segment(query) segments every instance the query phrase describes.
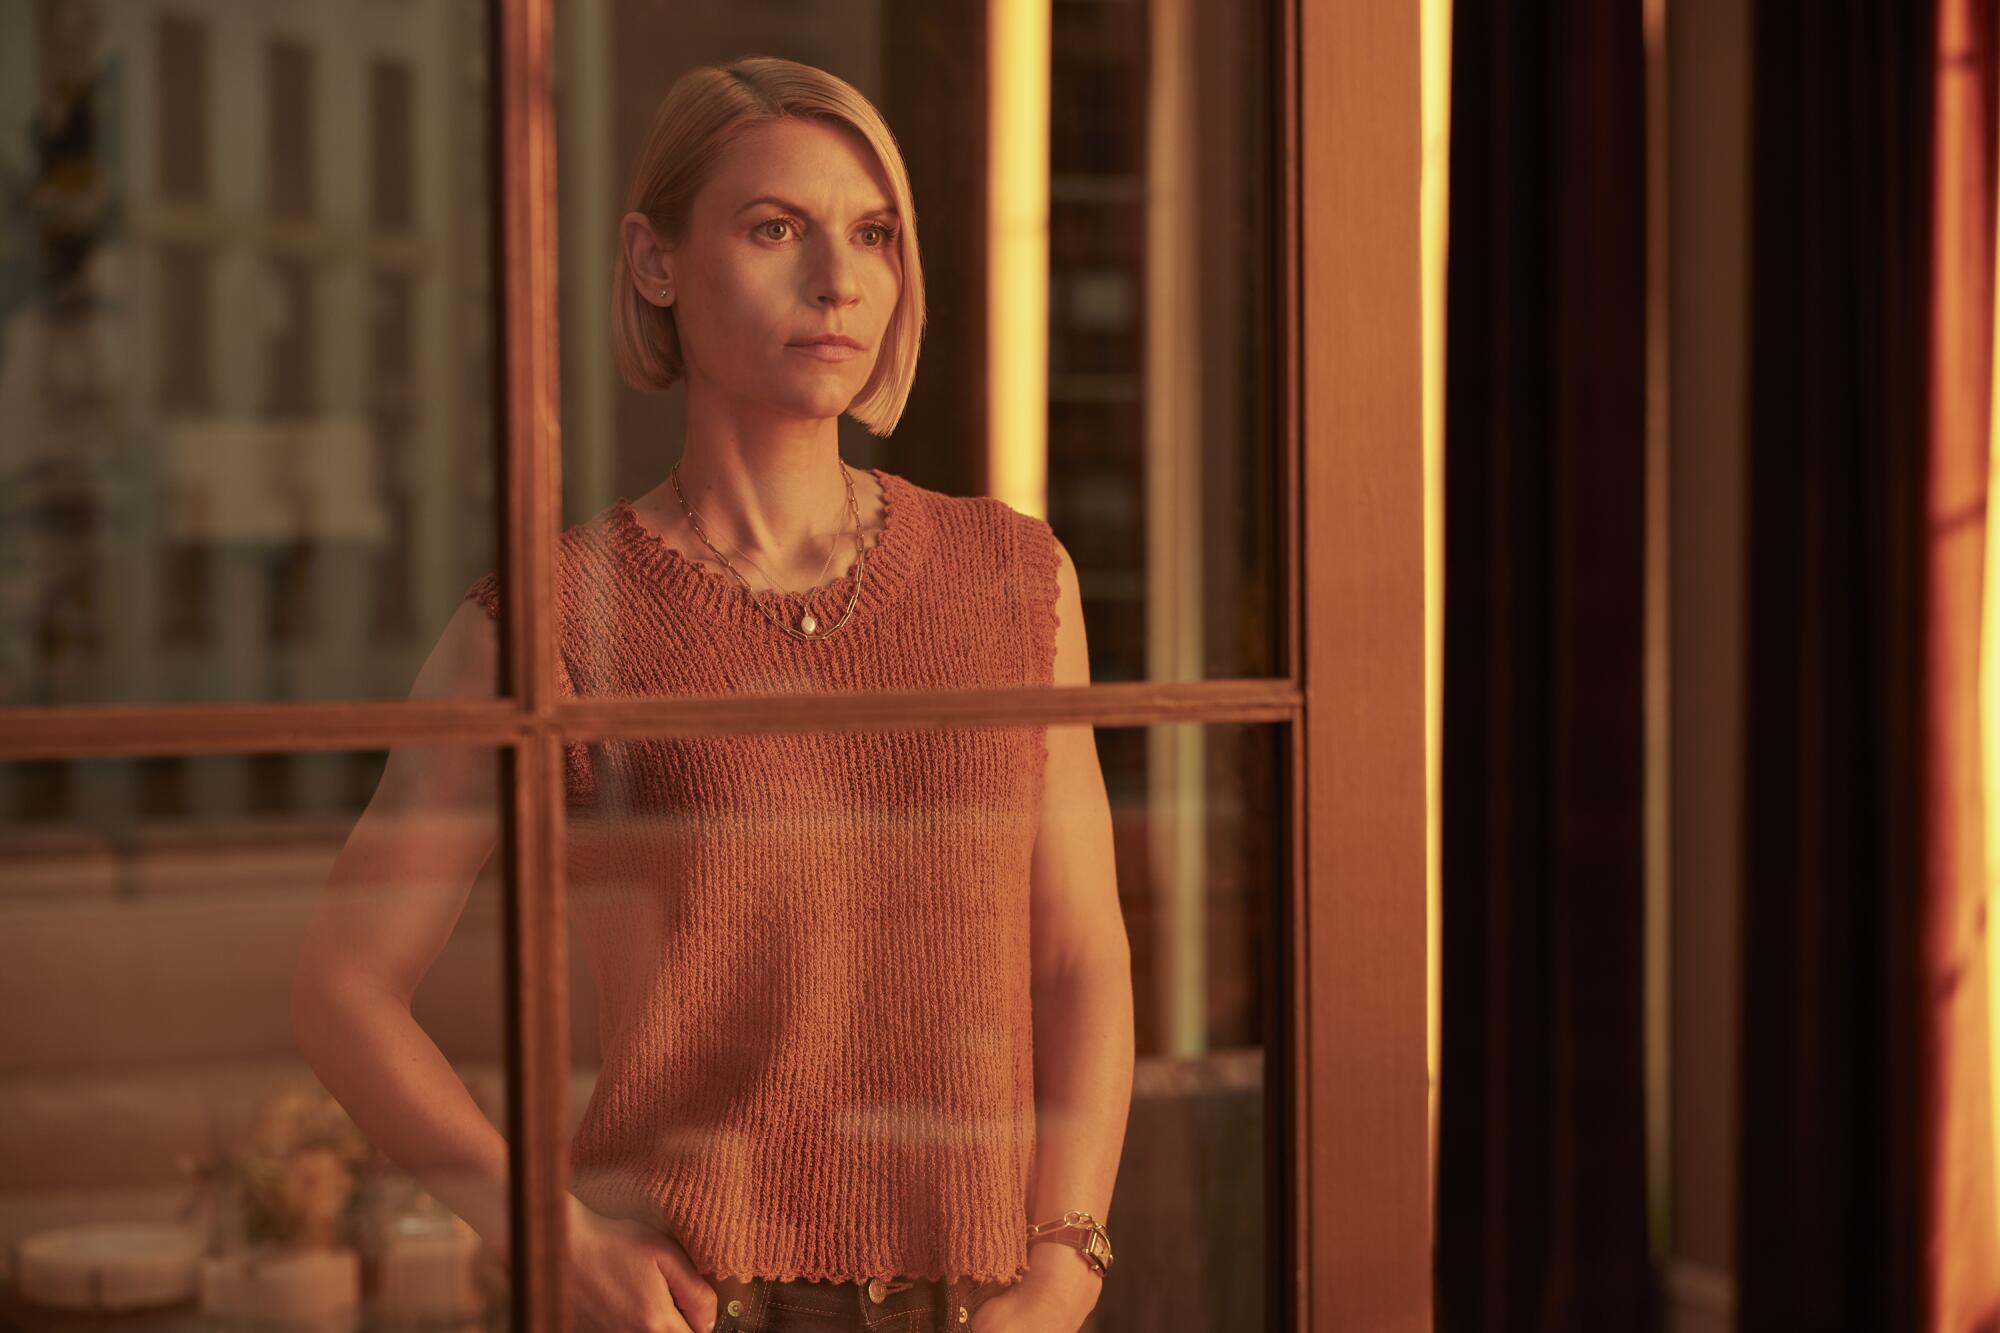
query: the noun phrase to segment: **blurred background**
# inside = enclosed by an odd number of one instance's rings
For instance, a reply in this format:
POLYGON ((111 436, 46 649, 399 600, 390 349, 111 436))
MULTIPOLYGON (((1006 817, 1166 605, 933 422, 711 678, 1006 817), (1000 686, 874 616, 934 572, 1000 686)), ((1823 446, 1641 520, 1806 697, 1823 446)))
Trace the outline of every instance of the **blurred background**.
MULTIPOLYGON (((471 575, 493 563, 494 357, 484 7, 475 0, 359 4, 103 4, 85 0, 8 0, 0 6, 0 406, 0 707, 402 697, 471 575)), ((0 806, 28 819, 352 811, 373 778, 347 756, 288 756, 107 770, 81 790, 61 768, 24 767, 0 785, 0 806)))

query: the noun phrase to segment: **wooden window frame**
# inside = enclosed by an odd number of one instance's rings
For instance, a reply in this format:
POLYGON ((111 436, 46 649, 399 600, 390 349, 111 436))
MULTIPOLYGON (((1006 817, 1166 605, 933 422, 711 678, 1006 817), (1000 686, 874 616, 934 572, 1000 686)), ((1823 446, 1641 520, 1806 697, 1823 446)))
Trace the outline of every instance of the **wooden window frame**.
POLYGON ((347 750, 424 742, 494 746, 503 753, 508 1055, 515 1328, 560 1328, 568 1034, 562 764, 565 742, 645 735, 1012 723, 1283 723, 1288 738, 1291 822, 1278 927, 1290 950, 1279 993, 1285 1046, 1272 1065, 1274 1148, 1291 1167, 1272 1209, 1288 1282, 1276 1296, 1283 1328, 1422 1330, 1431 1325, 1425 971, 1424 576, 1421 390, 1419 7, 1399 0, 1276 0, 1280 43, 1273 113, 1281 160, 1280 249, 1283 677, 799 699, 559 700, 552 567, 560 528, 555 130, 551 95, 553 0, 493 0, 491 31, 503 334, 505 647, 507 698, 474 702, 355 701, 45 708, 8 713, 0 759, 347 750))

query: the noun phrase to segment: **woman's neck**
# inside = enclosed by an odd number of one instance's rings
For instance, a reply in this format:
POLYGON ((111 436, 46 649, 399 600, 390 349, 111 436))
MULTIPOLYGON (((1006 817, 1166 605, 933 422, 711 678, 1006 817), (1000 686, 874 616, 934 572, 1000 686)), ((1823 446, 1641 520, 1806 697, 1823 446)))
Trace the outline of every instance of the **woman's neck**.
MULTIPOLYGON (((691 441, 677 466, 681 497, 677 497, 671 476, 632 504, 650 528, 687 557, 721 570, 723 563, 710 548, 710 542, 759 587, 774 582, 792 592, 840 579, 852 563, 854 515, 850 513, 842 466, 829 422, 825 449, 747 452, 733 448, 704 447, 691 441), (689 520, 687 509, 701 521, 700 534, 689 520), (757 568, 744 567, 746 556, 757 568)), ((873 544, 884 514, 879 484, 865 471, 848 469, 865 546, 873 544)))
POLYGON ((669 479, 664 498, 680 513, 683 502, 699 519, 709 539, 727 551, 738 550, 770 568, 798 562, 808 550, 824 555, 827 538, 852 527, 846 499, 847 485, 830 422, 824 443, 747 451, 729 446, 703 448, 690 442, 677 466, 679 497, 669 479))

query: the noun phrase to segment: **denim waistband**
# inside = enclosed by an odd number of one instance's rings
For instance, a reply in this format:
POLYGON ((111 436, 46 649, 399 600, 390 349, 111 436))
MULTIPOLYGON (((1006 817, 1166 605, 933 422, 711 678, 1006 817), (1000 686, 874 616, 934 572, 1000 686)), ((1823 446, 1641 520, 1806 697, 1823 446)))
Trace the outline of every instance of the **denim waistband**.
POLYGON ((898 1276, 838 1282, 803 1279, 784 1281, 770 1278, 712 1279, 718 1302, 714 1333, 760 1333, 813 1319, 836 1320, 859 1331, 883 1326, 901 1333, 919 1310, 938 1315, 937 1329, 957 1331, 968 1325, 973 1311, 1009 1285, 1002 1282, 983 1282, 971 1278, 919 1279, 898 1276))

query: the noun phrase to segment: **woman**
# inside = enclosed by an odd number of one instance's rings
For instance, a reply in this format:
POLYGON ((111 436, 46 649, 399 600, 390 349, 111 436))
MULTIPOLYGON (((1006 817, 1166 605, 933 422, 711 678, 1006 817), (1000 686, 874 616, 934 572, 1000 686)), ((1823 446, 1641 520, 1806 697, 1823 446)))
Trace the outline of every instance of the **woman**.
MULTIPOLYGON (((1108 806, 1089 726, 672 738, 569 746, 571 910, 599 988, 603 1067, 572 1144, 567 1287, 576 1326, 674 1330, 1076 1330, 1096 1301, 1110 1257, 1106 1220, 1129 1101, 1133 1050, 1129 953, 1114 883, 1108 806)), ((880 114, 843 80, 788 60, 752 58, 689 72, 662 101, 634 174, 619 238, 614 340, 622 373, 642 390, 687 385, 687 431, 681 458, 661 485, 561 534, 557 581, 563 692, 570 695, 927 689, 1088 681, 1075 569, 1047 525, 992 499, 951 497, 839 460, 836 419, 848 411, 879 435, 894 429, 912 382, 925 311, 908 175, 880 114)), ((300 967, 299 1040, 358 1123, 504 1251, 504 1149, 406 1009, 494 835, 490 815, 452 847, 392 831, 441 810, 482 810, 493 786, 478 758, 399 752, 335 873, 336 886, 426 871, 456 890, 323 917, 300 967)), ((498 585, 478 580, 417 682, 422 698, 491 690, 498 585)))

